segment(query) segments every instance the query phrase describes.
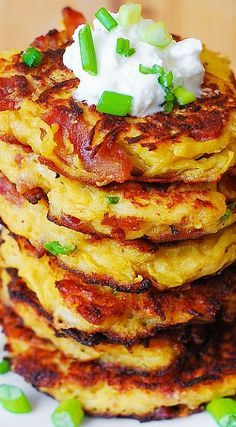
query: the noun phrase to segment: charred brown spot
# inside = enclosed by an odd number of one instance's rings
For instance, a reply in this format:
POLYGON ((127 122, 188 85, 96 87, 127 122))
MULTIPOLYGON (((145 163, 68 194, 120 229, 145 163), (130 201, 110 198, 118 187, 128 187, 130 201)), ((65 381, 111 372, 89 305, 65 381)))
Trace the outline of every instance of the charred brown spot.
POLYGON ((105 214, 101 224, 109 226, 112 228, 112 234, 115 238, 116 236, 125 238, 126 233, 130 232, 131 231, 135 231, 140 230, 142 222, 143 221, 138 218, 134 217, 118 218, 114 216, 109 216, 109 214, 105 214), (120 235, 120 232, 122 233, 124 234, 120 235))
POLYGON ((69 90, 75 88, 78 84, 78 80, 77 78, 73 78, 68 80, 67 80, 57 83, 56 83, 52 86, 44 90, 40 95, 38 99, 38 103, 43 103, 48 102, 51 97, 57 94, 62 90, 69 90))
POLYGON ((30 189, 23 193, 23 196, 32 204, 36 204, 42 199, 46 197, 45 193, 41 188, 37 187, 36 188, 30 189))
POLYGON ((21 75, 17 75, 10 77, 0 77, 0 111, 6 110, 10 110, 15 109, 19 107, 21 101, 25 98, 30 95, 30 87, 28 82, 25 76, 21 75))

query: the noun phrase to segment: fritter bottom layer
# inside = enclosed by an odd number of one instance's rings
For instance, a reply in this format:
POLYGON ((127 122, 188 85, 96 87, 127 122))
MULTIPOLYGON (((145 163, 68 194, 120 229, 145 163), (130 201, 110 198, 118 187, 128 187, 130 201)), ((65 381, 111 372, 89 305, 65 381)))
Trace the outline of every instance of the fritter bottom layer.
POLYGON ((40 390, 60 400, 76 397, 80 400, 86 412, 93 415, 132 417, 142 420, 154 420, 186 415, 203 409, 205 403, 218 396, 233 396, 236 392, 236 325, 227 326, 222 324, 218 324, 208 343, 196 350, 189 352, 182 365, 170 371, 160 374, 149 372, 137 374, 126 369, 99 363, 98 361, 80 362, 64 354, 55 348, 52 343, 48 340, 38 338, 31 329, 25 327, 21 319, 10 309, 1 305, 0 317, 7 336, 13 370, 40 390))

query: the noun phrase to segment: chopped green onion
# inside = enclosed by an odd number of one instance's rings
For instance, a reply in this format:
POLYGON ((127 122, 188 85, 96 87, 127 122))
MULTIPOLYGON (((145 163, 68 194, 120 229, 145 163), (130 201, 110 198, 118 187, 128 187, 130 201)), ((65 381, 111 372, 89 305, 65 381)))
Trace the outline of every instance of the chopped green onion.
POLYGON ((74 252, 76 248, 76 245, 72 246, 67 245, 63 246, 59 241, 53 241, 45 243, 44 248, 49 252, 54 255, 66 255, 74 252))
POLYGON ((174 106, 174 102, 168 101, 166 103, 165 101, 164 108, 164 112, 168 114, 172 111, 174 106))
POLYGON ((173 81, 173 75, 172 71, 167 72, 169 73, 162 73, 159 78, 158 80, 161 85, 167 87, 171 86, 171 85, 173 81))
POLYGON ((130 48, 127 54, 128 57, 129 55, 129 57, 133 55, 136 51, 135 48, 130 48))
POLYGON ((0 401, 4 409, 5 409, 10 412, 17 413, 27 413, 31 412, 31 406, 28 400, 22 390, 14 386, 5 384, 1 384, 3 385, 0 385, 0 401))
POLYGON ((164 71, 163 67, 159 66, 160 65, 155 64, 151 67, 146 67, 141 64, 140 63, 139 68, 140 73, 145 74, 158 74, 162 75, 164 72, 164 71))
POLYGON ((10 368, 10 364, 9 364, 8 360, 2 360, 4 361, 0 362, 0 374, 4 374, 8 372, 9 372, 10 368))
POLYGON ((111 204, 118 204, 120 199, 119 197, 115 196, 107 196, 105 197, 105 201, 108 205, 111 204))
POLYGON ((104 113, 120 116, 125 116, 130 112, 131 108, 132 100, 132 96, 127 95, 114 92, 106 91, 104 91, 101 97, 97 106, 97 111, 104 113))
POLYGON ((179 105, 185 105, 195 101, 196 99, 195 95, 182 86, 180 86, 176 88, 175 87, 174 92, 175 96, 179 105))
POLYGON ((64 401, 61 403, 59 405, 53 413, 51 417, 52 422, 55 427, 78 427, 80 424, 84 417, 84 413, 80 402, 76 398, 72 398, 64 401))
POLYGON ((135 53, 135 49, 134 48, 130 48, 130 41, 127 39, 122 38, 118 38, 117 40, 116 51, 119 54, 128 57, 135 53))
POLYGON ((175 96, 173 92, 167 87, 164 87, 165 93, 166 91, 165 96, 165 101, 170 102, 168 101, 172 101, 173 102, 175 98, 175 96))
POLYGON ((116 51, 118 54, 123 54, 125 42, 126 43, 130 41, 127 39, 122 38, 118 38, 117 40, 116 51))
POLYGON ((221 222, 225 222, 226 221, 231 217, 232 213, 232 211, 228 208, 227 208, 224 214, 220 219, 221 222))
POLYGON ((220 219, 220 221, 224 222, 228 220, 232 215, 234 212, 236 205, 236 203, 232 202, 234 203, 230 203, 227 208, 224 214, 220 219))
POLYGON ((172 40, 172 36, 167 32, 166 25, 162 22, 158 22, 152 24, 147 27, 145 34, 145 38, 146 42, 154 46, 161 48, 167 47, 171 42, 172 40))
POLYGON ((118 25, 116 21, 108 11, 106 8, 102 7, 95 13, 95 15, 96 17, 107 30, 110 31, 118 25))
POLYGON ((79 41, 81 58, 82 66, 83 69, 90 74, 95 75, 93 76, 97 75, 97 62, 95 50, 90 26, 87 23, 79 32, 79 41))
POLYGON ((162 87, 165 92, 165 98, 164 109, 165 113, 169 113, 173 110, 175 98, 175 95, 172 90, 173 88, 173 75, 172 71, 166 72, 165 72, 164 68, 156 64, 154 64, 151 68, 144 66, 140 63, 139 70, 140 72, 144 74, 154 74, 158 75, 158 81, 162 87))
POLYGON ((142 9, 142 5, 141 4, 133 3, 127 3, 125 4, 120 6, 118 18, 118 21, 121 26, 126 28, 136 24, 140 21, 142 9))
POLYGON ((23 61, 26 65, 30 67, 34 67, 40 65, 43 59, 43 55, 39 50, 34 47, 29 47, 23 52, 22 57, 23 61))
POLYGON ((235 427, 236 425, 236 401, 232 399, 228 398, 216 398, 209 403, 206 408, 207 410, 215 420, 217 422, 220 427, 235 427))

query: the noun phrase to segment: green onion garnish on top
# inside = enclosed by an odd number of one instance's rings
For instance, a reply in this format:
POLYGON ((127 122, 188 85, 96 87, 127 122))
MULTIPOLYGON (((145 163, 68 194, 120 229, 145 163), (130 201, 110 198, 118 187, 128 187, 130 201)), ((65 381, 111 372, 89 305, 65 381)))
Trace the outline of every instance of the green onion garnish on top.
POLYGON ((64 401, 61 403, 59 405, 53 413, 51 417, 52 422, 55 427, 78 427, 80 424, 84 417, 84 413, 80 402, 76 398, 72 398, 64 401))
POLYGON ((83 69, 90 74, 95 75, 93 76, 97 75, 97 62, 94 44, 92 36, 91 27, 87 24, 80 30, 79 35, 79 41, 81 58, 82 66, 83 69))
POLYGON ((125 116, 130 112, 131 108, 132 100, 132 96, 127 95, 114 92, 106 91, 104 91, 96 107, 97 111, 113 115, 121 116, 125 116))
POLYGON ((135 49, 130 47, 130 41, 127 39, 122 38, 118 38, 117 40, 116 51, 117 53, 126 57, 129 57, 135 53, 135 49))
POLYGON ((105 199, 106 204, 110 205, 111 204, 118 204, 120 199, 118 196, 106 196, 105 199))
POLYGON ((179 105, 185 105, 195 101, 196 99, 195 95, 182 86, 180 86, 176 88, 175 87, 174 92, 175 96, 179 105))
POLYGON ((66 255, 70 254, 74 252, 76 248, 76 245, 71 246, 67 245, 60 245, 62 244, 58 241, 52 241, 44 244, 44 247, 47 251, 56 256, 59 255, 66 255))
POLYGON ((121 26, 126 28, 136 24, 140 21, 142 9, 142 5, 141 4, 133 3, 126 3, 128 4, 121 5, 119 10, 118 21, 121 26))
POLYGON ((166 72, 165 72, 164 68, 156 64, 155 64, 151 67, 147 67, 141 64, 140 63, 139 70, 142 74, 154 74, 158 77, 158 81, 162 87, 165 92, 164 112, 168 114, 169 113, 173 110, 175 98, 175 95, 173 91, 173 75, 172 71, 166 72))
POLYGON ((27 413, 31 412, 31 406, 28 400, 25 395, 21 389, 14 386, 5 384, 1 384, 0 387, 0 401, 4 409, 5 409, 10 412, 19 414, 22 413, 27 413))
POLYGON ((145 34, 145 41, 150 44, 156 47, 163 48, 167 47, 171 42, 172 41, 172 37, 168 32, 165 23, 161 22, 157 22, 152 24, 147 27, 145 34))
POLYGON ((29 67, 35 67, 41 64, 41 63, 43 59, 43 55, 39 50, 34 47, 29 47, 23 52, 22 57, 24 63, 29 67))
POLYGON ((145 74, 160 74, 160 75, 165 72, 164 71, 163 67, 159 66, 160 65, 155 64, 151 67, 147 67, 141 64, 140 63, 139 68, 140 73, 145 74))
POLYGON ((228 398, 216 398, 209 403, 206 408, 207 410, 215 420, 220 427, 235 427, 236 425, 236 401, 232 399, 228 398))
POLYGON ((95 14, 96 17, 107 30, 110 31, 116 27, 118 25, 116 21, 112 16, 107 10, 107 9, 103 7, 99 9, 95 14))
POLYGON ((5 360, 5 359, 1 362, 0 363, 0 375, 6 374, 6 373, 10 371, 10 365, 8 361, 9 360, 5 360))
POLYGON ((161 74, 158 79, 159 82, 162 86, 169 87, 172 85, 173 79, 173 75, 172 71, 167 72, 169 73, 161 73, 161 74))

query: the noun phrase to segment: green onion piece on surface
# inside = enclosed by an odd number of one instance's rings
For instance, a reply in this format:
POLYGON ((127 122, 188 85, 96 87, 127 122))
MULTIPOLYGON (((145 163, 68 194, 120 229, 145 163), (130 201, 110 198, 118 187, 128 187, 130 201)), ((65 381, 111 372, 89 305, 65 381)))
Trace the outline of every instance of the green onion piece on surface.
POLYGON ((5 384, 1 384, 0 387, 0 401, 4 409, 5 409, 10 412, 15 413, 28 413, 32 411, 31 406, 28 400, 22 390, 14 386, 5 384))
POLYGON ((167 47, 171 42, 172 40, 172 36, 167 32, 166 25, 162 22, 158 22, 156 23, 150 24, 146 30, 145 37, 146 42, 154 46, 161 48, 167 47))
POLYGON ((117 53, 122 55, 123 54, 124 42, 125 39, 121 38, 118 38, 117 41, 116 47, 116 51, 117 53))
POLYGON ((228 220, 232 216, 234 212, 236 207, 236 203, 235 202, 231 202, 233 203, 228 204, 228 206, 224 214, 219 220, 223 222, 228 220))
POLYGON ((173 75, 172 71, 167 72, 169 73, 162 73, 159 78, 158 80, 161 85, 167 87, 171 86, 173 81, 173 75))
POLYGON ((130 48, 130 41, 127 39, 122 38, 118 38, 117 40, 116 51, 119 54, 128 57, 135 53, 135 49, 134 48, 130 48))
POLYGON ((103 7, 99 9, 95 14, 96 17, 107 30, 110 31, 116 27, 118 25, 116 21, 108 11, 106 8, 103 7))
POLYGON ((78 399, 74 398, 71 399, 67 400, 66 400, 59 404, 60 405, 56 408, 51 417, 52 422, 55 427, 78 427, 83 419, 84 417, 84 413, 81 404, 78 399))
POLYGON ((170 101, 166 101, 168 102, 165 102, 164 107, 164 112, 168 114, 173 110, 174 104, 174 103, 170 101))
POLYGON ((54 255, 67 255, 74 252, 76 248, 76 245, 72 246, 66 245, 63 246, 59 241, 52 241, 44 244, 44 248, 49 252, 54 255))
POLYGON ((127 53, 127 54, 124 55, 130 57, 131 56, 136 52, 135 48, 130 48, 127 53))
POLYGON ((164 88, 165 92, 165 101, 174 101, 175 97, 174 93, 168 88, 166 87, 164 88))
POLYGON ((97 105, 97 111, 113 115, 122 116, 126 116, 130 111, 133 97, 128 95, 108 91, 104 91, 97 105))
POLYGON ((10 365, 8 361, 9 360, 2 360, 4 361, 0 362, 0 375, 4 374, 10 371, 10 365))
POLYGON ((228 398, 218 398, 213 400, 208 404, 206 408, 207 410, 215 420, 218 424, 221 427, 235 427, 236 425, 236 401, 232 399, 228 398))
POLYGON ((108 205, 111 204, 118 204, 120 199, 118 196, 107 196, 105 197, 105 201, 108 205))
POLYGON ((133 3, 127 3, 125 4, 120 6, 118 17, 118 21, 121 26, 126 28, 136 24, 140 21, 142 9, 142 5, 141 4, 133 3))
POLYGON ((164 71, 163 67, 159 66, 160 65, 155 64, 151 67, 147 67, 141 64, 139 66, 139 71, 143 74, 158 74, 162 75, 164 72, 164 71))
POLYGON ((220 219, 221 222, 224 222, 231 218, 232 213, 231 209, 227 208, 224 214, 220 219))
POLYGON ((34 47, 29 47, 23 52, 22 57, 24 63, 29 67, 35 67, 41 64, 41 63, 43 59, 43 55, 39 50, 34 47))
POLYGON ((174 92, 175 96, 179 105, 185 105, 195 101, 196 99, 195 95, 182 86, 180 86, 176 88, 175 87, 174 92))
POLYGON ((97 62, 94 44, 93 41, 92 34, 90 26, 87 24, 80 30, 79 35, 79 41, 82 67, 85 71, 92 75, 97 75, 97 62))

